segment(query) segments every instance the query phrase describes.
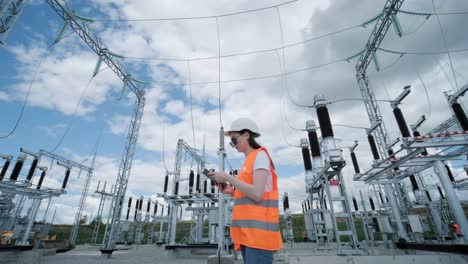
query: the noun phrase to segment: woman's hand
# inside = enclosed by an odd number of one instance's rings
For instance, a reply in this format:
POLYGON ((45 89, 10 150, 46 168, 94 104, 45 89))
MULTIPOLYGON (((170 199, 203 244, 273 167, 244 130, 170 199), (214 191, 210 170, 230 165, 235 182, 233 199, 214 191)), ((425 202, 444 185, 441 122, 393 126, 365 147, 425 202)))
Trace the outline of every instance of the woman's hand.
POLYGON ((217 183, 223 183, 228 181, 228 177, 230 177, 230 175, 224 172, 211 172, 207 174, 210 176, 209 177, 217 183))
POLYGON ((225 184, 227 185, 223 188, 219 182, 217 185, 220 191, 225 194, 233 195, 234 191, 234 188, 229 184, 225 184))

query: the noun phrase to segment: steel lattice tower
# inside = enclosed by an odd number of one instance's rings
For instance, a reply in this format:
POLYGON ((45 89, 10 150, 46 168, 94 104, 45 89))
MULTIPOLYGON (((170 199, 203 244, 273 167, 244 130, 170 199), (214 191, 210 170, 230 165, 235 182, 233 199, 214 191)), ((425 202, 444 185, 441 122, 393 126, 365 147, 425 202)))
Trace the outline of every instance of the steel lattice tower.
MULTIPOLYGON (((387 0, 384 7, 384 11, 377 21, 369 39, 366 44, 365 51, 361 54, 355 67, 357 81, 361 92, 371 125, 375 133, 378 147, 381 157, 387 157, 388 155, 386 150, 390 143, 389 136, 373 91, 369 84, 368 78, 366 72, 369 65, 373 59, 379 46, 382 42, 392 23, 392 16, 396 15, 403 4, 404 0, 387 0)), ((384 184, 385 190, 389 198, 393 215, 396 221, 400 237, 407 238, 407 235, 401 221, 401 217, 392 185, 388 184, 384 184)))
POLYGON ((131 77, 131 76, 114 56, 108 52, 103 43, 94 36, 88 26, 77 18, 74 12, 65 7, 57 0, 45 0, 70 27, 99 57, 99 59, 106 63, 111 70, 123 81, 124 87, 128 87, 136 96, 136 101, 133 109, 133 113, 128 132, 123 155, 120 163, 119 170, 115 185, 116 195, 112 197, 111 208, 111 215, 107 224, 102 248, 101 252, 105 254, 111 254, 115 248, 116 239, 118 235, 121 218, 120 220, 123 204, 123 200, 126 192, 139 131, 145 103, 144 89, 142 87, 144 84, 131 77))

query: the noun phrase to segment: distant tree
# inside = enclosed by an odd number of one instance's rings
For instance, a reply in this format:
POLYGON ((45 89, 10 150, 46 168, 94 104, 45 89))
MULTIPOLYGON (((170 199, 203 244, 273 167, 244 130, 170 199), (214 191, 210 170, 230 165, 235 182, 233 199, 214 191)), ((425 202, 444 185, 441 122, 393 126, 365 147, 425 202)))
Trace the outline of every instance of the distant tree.
POLYGON ((82 217, 81 215, 80 222, 79 221, 80 225, 83 225, 87 223, 88 221, 88 216, 87 215, 83 215, 82 217))
POLYGON ((93 219, 90 223, 90 225, 94 226, 98 221, 102 224, 103 224, 102 221, 103 220, 99 217, 97 217, 93 218, 93 219))

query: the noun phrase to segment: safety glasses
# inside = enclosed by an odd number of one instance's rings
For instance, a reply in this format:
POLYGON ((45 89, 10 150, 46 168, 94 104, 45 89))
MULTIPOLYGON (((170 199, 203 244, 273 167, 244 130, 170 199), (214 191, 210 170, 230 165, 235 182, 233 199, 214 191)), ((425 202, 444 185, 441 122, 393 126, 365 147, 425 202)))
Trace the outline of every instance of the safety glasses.
POLYGON ((231 139, 230 146, 234 148, 237 144, 237 139, 242 135, 240 134, 234 137, 229 138, 231 139))

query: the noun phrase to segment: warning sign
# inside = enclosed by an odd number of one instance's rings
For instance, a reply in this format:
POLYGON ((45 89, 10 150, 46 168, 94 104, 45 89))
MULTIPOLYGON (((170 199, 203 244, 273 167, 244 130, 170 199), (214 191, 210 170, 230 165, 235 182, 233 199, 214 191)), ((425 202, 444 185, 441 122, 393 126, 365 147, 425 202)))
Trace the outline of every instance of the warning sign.
POLYGON ((330 186, 339 186, 340 185, 340 181, 338 180, 330 180, 329 182, 330 186))

